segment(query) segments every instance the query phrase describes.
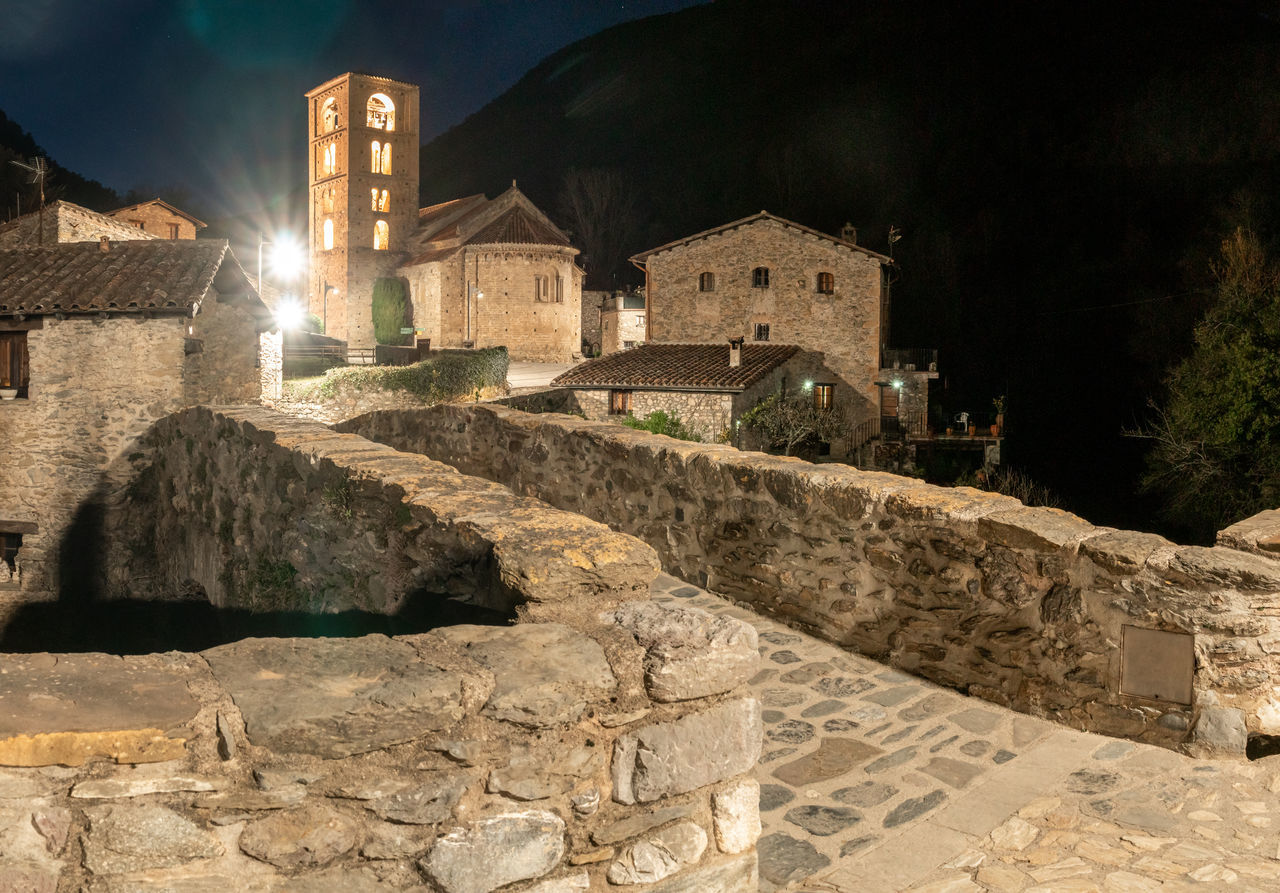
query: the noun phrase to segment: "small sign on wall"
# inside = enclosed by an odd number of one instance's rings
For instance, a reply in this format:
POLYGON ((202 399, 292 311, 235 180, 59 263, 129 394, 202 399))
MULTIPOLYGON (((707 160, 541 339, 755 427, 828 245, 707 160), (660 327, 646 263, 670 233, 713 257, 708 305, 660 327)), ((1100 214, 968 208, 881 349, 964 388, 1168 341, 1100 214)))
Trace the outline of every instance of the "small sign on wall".
POLYGON ((1122 694, 1188 705, 1192 703, 1194 669, 1194 637, 1189 634, 1148 629, 1127 625, 1122 627, 1120 690, 1122 694))

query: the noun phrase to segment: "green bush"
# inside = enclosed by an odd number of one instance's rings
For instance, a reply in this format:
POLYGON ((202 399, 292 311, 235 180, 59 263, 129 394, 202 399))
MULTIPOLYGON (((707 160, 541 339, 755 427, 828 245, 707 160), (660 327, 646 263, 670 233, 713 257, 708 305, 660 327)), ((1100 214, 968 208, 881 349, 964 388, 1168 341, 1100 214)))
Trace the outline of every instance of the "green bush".
POLYGON ((428 359, 408 366, 348 366, 330 370, 318 385, 315 394, 323 398, 332 397, 340 390, 378 390, 407 392, 425 403, 449 402, 472 396, 483 388, 500 387, 506 382, 509 359, 505 346, 472 351, 434 351, 428 359))
POLYGON ((660 410, 648 414, 641 420, 633 416, 627 416, 622 420, 623 424, 629 427, 686 441, 701 442, 701 437, 694 431, 688 428, 678 416, 660 410))
POLYGON ((406 345, 411 343, 412 336, 401 334, 401 328, 408 324, 410 304, 403 281, 395 278, 378 278, 374 283, 372 298, 372 309, 375 337, 378 343, 389 345, 406 345))

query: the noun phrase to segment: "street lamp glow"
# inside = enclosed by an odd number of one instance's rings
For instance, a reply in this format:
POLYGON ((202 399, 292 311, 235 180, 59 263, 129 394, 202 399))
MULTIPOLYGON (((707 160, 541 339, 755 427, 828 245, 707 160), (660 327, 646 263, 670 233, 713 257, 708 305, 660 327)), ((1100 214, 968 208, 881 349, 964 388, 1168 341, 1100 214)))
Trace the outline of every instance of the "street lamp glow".
POLYGON ((281 280, 292 280, 302 272, 306 263, 306 257, 301 243, 290 234, 283 233, 276 236, 275 240, 271 243, 270 262, 271 272, 274 277, 281 280))
POLYGON ((283 329, 290 330, 295 330, 301 327, 305 320, 306 312, 300 302, 292 296, 284 296, 276 307, 274 313, 277 324, 283 329))

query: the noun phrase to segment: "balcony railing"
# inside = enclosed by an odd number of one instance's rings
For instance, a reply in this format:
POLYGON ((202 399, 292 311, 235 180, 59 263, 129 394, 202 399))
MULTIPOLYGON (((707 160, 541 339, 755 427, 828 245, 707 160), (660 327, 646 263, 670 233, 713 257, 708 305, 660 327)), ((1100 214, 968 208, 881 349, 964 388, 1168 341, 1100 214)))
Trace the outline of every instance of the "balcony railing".
POLYGON ((914 371, 937 372, 937 349, 930 349, 881 348, 881 369, 897 369, 905 371, 914 371))
POLYGON ((875 439, 906 439, 928 437, 928 416, 923 412, 902 414, 897 416, 879 416, 866 420, 855 427, 849 436, 847 444, 847 452, 853 452, 875 439))

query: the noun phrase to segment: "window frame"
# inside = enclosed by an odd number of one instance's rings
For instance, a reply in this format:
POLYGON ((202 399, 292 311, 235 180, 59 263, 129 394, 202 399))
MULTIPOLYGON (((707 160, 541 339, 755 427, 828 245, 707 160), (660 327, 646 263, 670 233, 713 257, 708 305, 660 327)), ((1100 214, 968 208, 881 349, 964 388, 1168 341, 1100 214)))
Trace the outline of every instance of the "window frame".
POLYGON ((631 415, 632 389, 610 389, 609 394, 609 415, 631 415))
POLYGON ((335 233, 334 220, 330 217, 325 217, 322 222, 322 242, 323 250, 330 251, 334 249, 335 239, 335 233))
POLYGON ((180 224, 171 222, 172 223, 168 223, 169 233, 169 240, 176 240, 180 238, 180 224))
POLYGON ((705 271, 699 274, 699 293, 709 293, 715 291, 715 276, 714 272, 709 271, 705 271))
POLYGON ((770 269, 766 266, 760 266, 752 269, 752 288, 770 288, 770 269))
POLYGON ((18 392, 15 399, 29 399, 30 381, 30 363, 28 337, 29 328, 9 328, 0 329, 0 344, 4 345, 0 353, 1 360, 6 368, 0 368, 0 383, 9 382, 0 386, 14 389, 18 392))
POLYGON ((753 323, 753 342, 768 342, 770 339, 770 323, 753 323))
POLYGON ((834 392, 836 385, 832 382, 815 382, 813 386, 813 397, 815 410, 820 411, 831 411, 834 407, 834 392))
POLYGON ((385 220, 376 220, 374 227, 374 235, 373 246, 374 250, 389 250, 389 223, 385 220), (379 245, 381 235, 383 244, 379 245))
POLYGON ((828 271, 819 271, 816 277, 816 292, 829 295, 834 294, 834 275, 828 271))

